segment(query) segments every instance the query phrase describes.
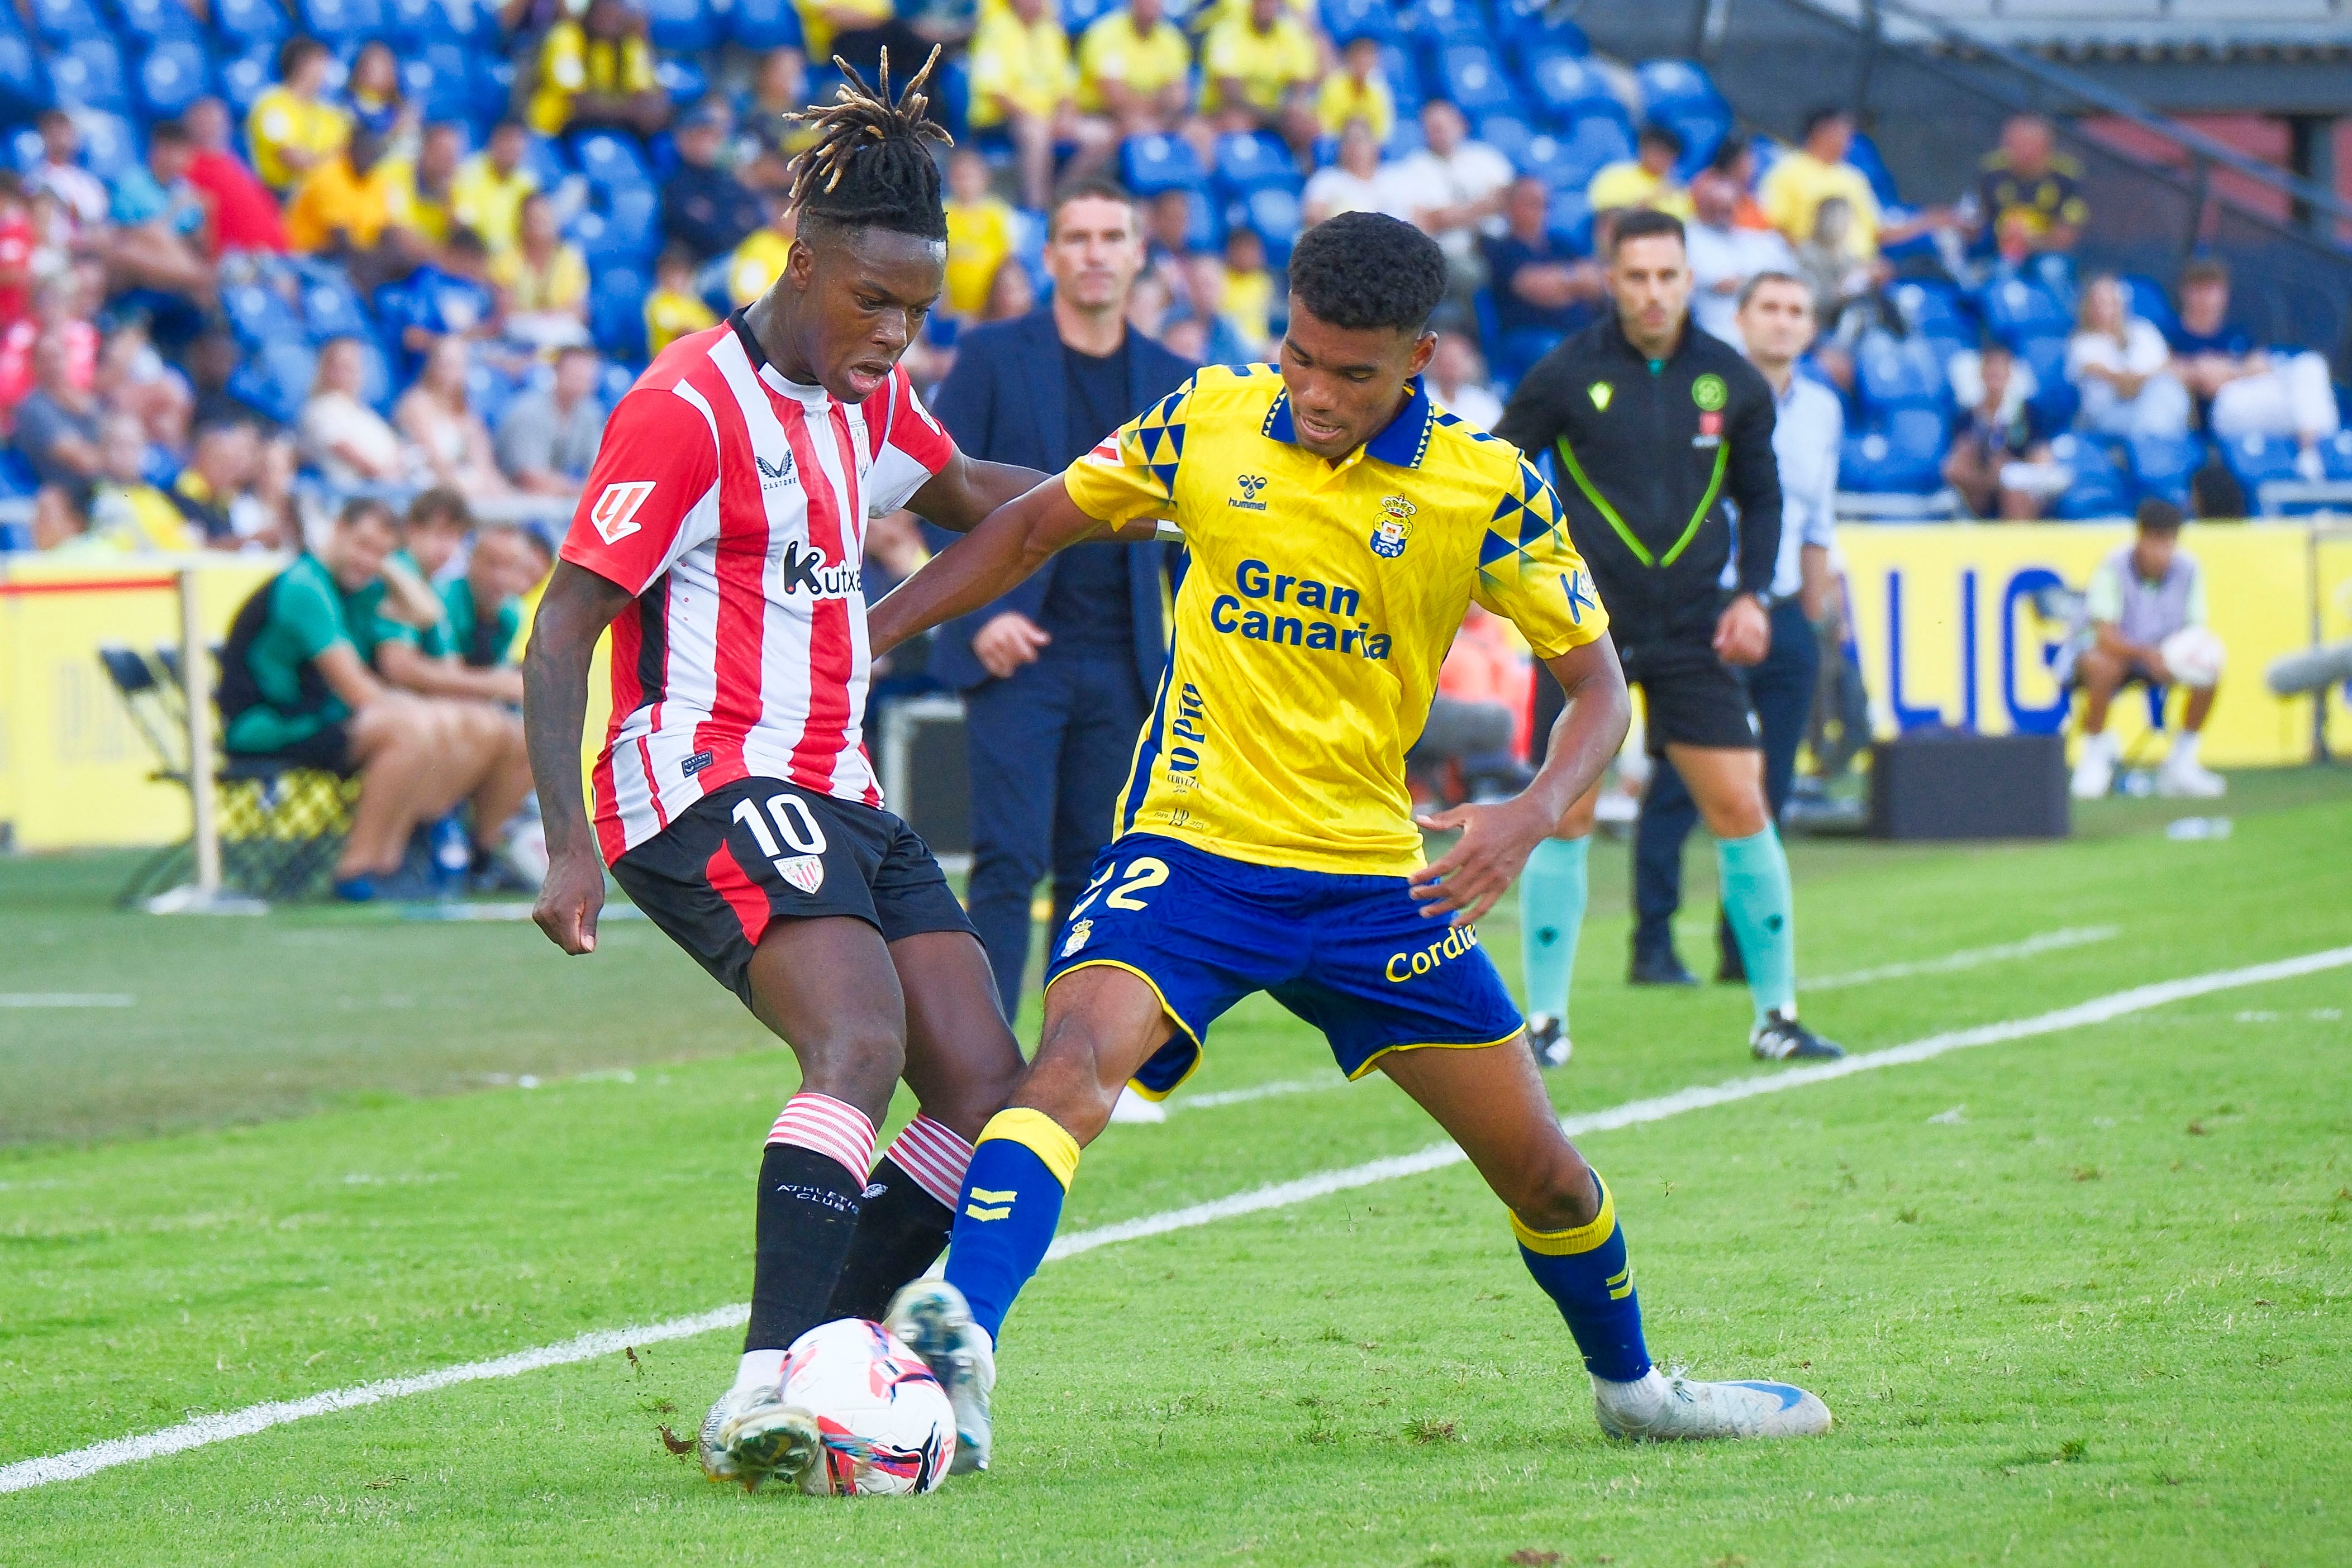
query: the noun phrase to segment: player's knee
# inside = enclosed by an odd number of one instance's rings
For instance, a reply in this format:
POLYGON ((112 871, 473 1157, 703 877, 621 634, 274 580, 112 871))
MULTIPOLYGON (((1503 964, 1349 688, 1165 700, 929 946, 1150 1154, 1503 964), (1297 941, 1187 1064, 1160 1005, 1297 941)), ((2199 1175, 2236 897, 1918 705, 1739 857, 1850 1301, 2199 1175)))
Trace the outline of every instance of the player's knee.
POLYGON ((1529 1228, 1545 1231, 1567 1229, 1589 1224, 1599 1213, 1600 1201, 1591 1171, 1563 1139, 1556 1150, 1515 1173, 1507 1190, 1497 1194, 1529 1228))

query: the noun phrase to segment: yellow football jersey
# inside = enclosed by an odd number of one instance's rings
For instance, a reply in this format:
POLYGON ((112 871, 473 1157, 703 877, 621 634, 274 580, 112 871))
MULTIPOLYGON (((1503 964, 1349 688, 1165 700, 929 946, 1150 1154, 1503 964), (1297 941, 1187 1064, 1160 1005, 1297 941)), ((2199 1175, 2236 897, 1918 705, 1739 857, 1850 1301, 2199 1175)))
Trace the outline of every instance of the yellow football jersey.
POLYGON ((1550 490, 1515 447, 1444 412, 1417 380, 1406 406, 1380 434, 1335 465, 1295 444, 1291 409, 1277 371, 1259 366, 1207 368, 1069 468, 1064 479, 1076 505, 1097 519, 1173 518, 1182 528, 1192 559, 1176 603, 1169 666, 1117 808, 1117 831, 1169 835, 1248 863, 1337 873, 1403 875, 1423 863, 1403 758, 1424 726, 1442 663, 1473 599, 1517 626, 1538 655, 1550 658, 1601 636, 1608 621, 1550 490))

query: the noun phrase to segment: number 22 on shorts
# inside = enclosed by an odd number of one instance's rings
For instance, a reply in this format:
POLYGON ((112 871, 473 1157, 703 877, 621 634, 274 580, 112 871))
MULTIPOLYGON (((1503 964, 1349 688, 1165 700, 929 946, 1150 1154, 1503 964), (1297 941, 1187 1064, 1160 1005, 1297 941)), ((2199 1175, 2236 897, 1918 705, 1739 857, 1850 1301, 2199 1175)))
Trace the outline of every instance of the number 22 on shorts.
MULTIPOLYGON (((1127 863, 1124 880, 1110 891, 1105 901, 1105 909, 1139 912, 1148 907, 1147 902, 1136 894, 1166 883, 1170 874, 1167 865, 1156 857, 1141 857, 1127 863)), ((1119 872, 1116 863, 1095 879, 1068 914, 1073 920, 1084 913, 1119 872)))

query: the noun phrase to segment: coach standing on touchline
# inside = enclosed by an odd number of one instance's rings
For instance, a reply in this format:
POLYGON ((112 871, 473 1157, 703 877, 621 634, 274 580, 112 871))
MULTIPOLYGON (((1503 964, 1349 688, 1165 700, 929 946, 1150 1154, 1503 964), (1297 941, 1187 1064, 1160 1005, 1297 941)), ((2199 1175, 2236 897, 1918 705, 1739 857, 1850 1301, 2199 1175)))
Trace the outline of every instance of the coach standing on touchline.
MULTIPOLYGON (((1774 392, 1775 413, 1772 439, 1783 503, 1780 546, 1770 591, 1770 644, 1764 659, 1746 671, 1748 694, 1761 727, 1765 793, 1773 821, 1780 822, 1790 791, 1797 751, 1810 717, 1821 661, 1818 624, 1828 599, 1840 449, 1843 434, 1843 406, 1828 387, 1795 374, 1795 362, 1813 340, 1817 329, 1810 285, 1786 272, 1763 271, 1748 281, 1738 298, 1736 325, 1748 359, 1774 392)), ((1672 764, 1655 769, 1641 810, 1634 843, 1636 927, 1633 942, 1636 971, 1677 984, 1696 984, 1673 948, 1672 922, 1680 902, 1683 844, 1700 813, 1672 764)), ((1739 951, 1727 917, 1718 922, 1718 980, 1746 980, 1739 951)))
MULTIPOLYGON (((965 696, 974 859, 966 904, 989 956, 1006 1017, 1017 1015, 1030 944, 1033 890, 1051 870, 1055 923, 1082 890, 1092 860, 1110 836, 1112 807, 1166 660, 1162 586, 1176 552, 1169 545, 1101 542, 1065 550, 1007 596, 940 629, 929 670, 965 696)), ((962 450, 973 456, 1057 474, 1152 402, 1176 390, 1194 367, 1125 323, 1130 290, 1146 260, 1139 214, 1126 191, 1104 180, 1067 184, 1051 207, 1044 264, 1054 284, 1052 302, 1018 319, 967 331, 933 407, 962 450)), ((935 550, 958 536, 933 533, 935 550)))

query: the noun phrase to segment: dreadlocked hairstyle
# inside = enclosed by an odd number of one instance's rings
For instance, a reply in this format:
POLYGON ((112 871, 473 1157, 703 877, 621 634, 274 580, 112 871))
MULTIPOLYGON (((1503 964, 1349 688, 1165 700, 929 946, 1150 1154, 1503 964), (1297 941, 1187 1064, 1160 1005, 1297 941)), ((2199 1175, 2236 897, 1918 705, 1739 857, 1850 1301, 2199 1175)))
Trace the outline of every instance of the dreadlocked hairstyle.
POLYGON ((945 130, 927 117, 929 79, 942 52, 935 47, 927 62, 893 101, 887 48, 880 55, 877 91, 837 55, 833 61, 846 79, 835 89, 836 102, 788 115, 787 120, 814 126, 817 139, 795 162, 788 200, 800 209, 803 229, 814 221, 847 229, 872 226, 940 241, 947 235, 939 171, 927 143, 953 144, 945 130))

